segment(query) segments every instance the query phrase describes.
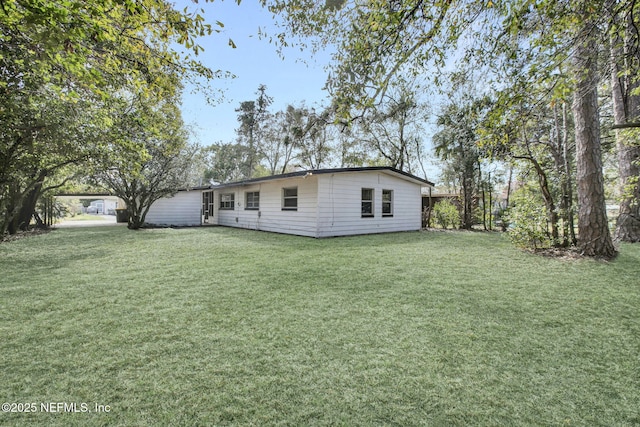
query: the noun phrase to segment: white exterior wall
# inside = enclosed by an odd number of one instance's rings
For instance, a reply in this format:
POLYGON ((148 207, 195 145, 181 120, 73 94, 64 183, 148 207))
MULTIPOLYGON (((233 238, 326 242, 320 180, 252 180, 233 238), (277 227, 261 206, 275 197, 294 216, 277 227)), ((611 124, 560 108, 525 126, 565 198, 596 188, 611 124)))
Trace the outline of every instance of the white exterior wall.
POLYGON ((179 191, 174 197, 160 199, 153 203, 146 216, 145 221, 150 224, 159 225, 194 226, 201 224, 201 218, 202 198, 201 191, 197 190, 191 191, 179 191))
POLYGON ((114 200, 108 199, 104 199, 104 214, 110 214, 115 215, 115 211, 118 207, 118 202, 114 200))
MULTIPOLYGON (((290 177, 245 185, 240 184, 223 188, 214 188, 214 210, 210 212, 209 223, 226 226, 314 237, 325 237, 364 234, 419 230, 421 226, 421 184, 381 171, 360 171, 348 172, 315 174, 306 177, 290 177), (362 188, 374 189, 374 217, 363 217, 361 213, 362 188), (283 210, 283 188, 298 187, 298 206, 296 211, 283 210), (393 190, 393 216, 382 216, 382 190, 393 190), (259 210, 246 210, 246 192, 260 192, 259 210), (234 193, 234 210, 220 209, 220 195, 234 193)), ((202 190, 180 191, 174 197, 161 199, 153 204, 146 218, 147 223, 159 225, 201 225, 202 190)))
POLYGON ((322 237, 391 232, 421 230, 421 185, 378 171, 358 172, 328 174, 318 175, 318 199, 322 201, 319 205, 318 216, 318 230, 317 237, 322 237), (374 217, 363 217, 361 213, 362 188, 369 188, 374 190, 374 217), (382 216, 382 190, 393 190, 393 216, 382 216))
POLYGON ((220 225, 298 235, 316 237, 317 225, 317 179, 314 175, 306 178, 300 177, 270 181, 243 186, 234 186, 215 190, 216 209, 212 223, 220 225), (283 189, 291 187, 298 187, 298 211, 282 210, 282 197, 283 189), (245 192, 260 192, 259 210, 245 210, 246 197, 245 192), (220 194, 234 193, 235 210, 220 210, 220 194))

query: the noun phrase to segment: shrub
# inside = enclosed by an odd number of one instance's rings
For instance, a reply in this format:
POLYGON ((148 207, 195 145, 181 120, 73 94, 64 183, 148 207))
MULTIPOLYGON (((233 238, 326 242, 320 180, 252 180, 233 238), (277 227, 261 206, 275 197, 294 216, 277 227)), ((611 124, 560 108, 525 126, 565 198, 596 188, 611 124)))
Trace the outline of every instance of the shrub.
POLYGON ((436 223, 446 230, 449 226, 454 227, 459 227, 460 223, 460 214, 458 208, 449 200, 445 199, 435 204, 433 208, 433 215, 435 218, 436 223))
POLYGON ((543 203, 528 191, 518 191, 513 198, 513 205, 506 212, 503 220, 509 224, 508 229, 508 233, 511 240, 516 246, 532 249, 544 248, 548 248, 552 246, 552 242, 549 235, 548 229, 546 212, 543 203))

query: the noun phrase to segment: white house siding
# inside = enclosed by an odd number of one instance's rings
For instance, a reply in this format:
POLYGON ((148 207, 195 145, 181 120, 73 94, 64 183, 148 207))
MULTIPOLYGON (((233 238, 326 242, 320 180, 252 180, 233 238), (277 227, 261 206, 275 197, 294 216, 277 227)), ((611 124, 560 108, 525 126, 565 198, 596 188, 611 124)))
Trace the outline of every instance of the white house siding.
POLYGON ((417 230, 421 229, 421 185, 406 180, 399 177, 378 171, 369 171, 365 172, 355 172, 318 175, 318 199, 322 201, 319 205, 317 237, 322 237, 417 230), (374 190, 374 216, 363 218, 361 212, 361 197, 363 188, 369 188, 374 190), (393 217, 382 217, 382 190, 393 190, 393 217))
POLYGON ((306 178, 299 177, 255 183, 250 185, 240 185, 217 189, 215 198, 217 208, 213 222, 219 225, 307 236, 316 237, 317 225, 317 179, 314 175, 306 178), (298 187, 298 207, 296 211, 282 210, 282 197, 283 189, 291 187, 298 187), (260 192, 259 210, 245 210, 246 192, 260 192), (220 195, 233 193, 235 204, 234 210, 226 210, 220 209, 220 195))
POLYGON ((174 197, 160 199, 153 203, 148 212, 145 221, 150 224, 159 225, 193 226, 201 224, 201 218, 202 198, 201 191, 196 190, 190 191, 180 191, 174 197))
POLYGON ((147 222, 159 225, 201 225, 202 191, 213 191, 213 206, 209 213, 209 224, 315 237, 322 237, 419 230, 421 226, 421 188, 423 184, 417 179, 405 176, 398 171, 377 169, 373 170, 354 170, 320 171, 284 177, 268 177, 262 182, 237 183, 226 186, 216 186, 207 190, 181 191, 173 197, 162 199, 154 203, 147 216, 147 222), (373 189, 373 217, 361 217, 362 188, 373 189), (283 188, 298 187, 297 210, 283 210, 283 188), (393 216, 383 216, 382 209, 383 190, 391 190, 393 194, 393 216), (246 196, 247 192, 259 192, 259 209, 246 209, 246 196), (220 209, 221 195, 234 193, 234 209, 220 209))

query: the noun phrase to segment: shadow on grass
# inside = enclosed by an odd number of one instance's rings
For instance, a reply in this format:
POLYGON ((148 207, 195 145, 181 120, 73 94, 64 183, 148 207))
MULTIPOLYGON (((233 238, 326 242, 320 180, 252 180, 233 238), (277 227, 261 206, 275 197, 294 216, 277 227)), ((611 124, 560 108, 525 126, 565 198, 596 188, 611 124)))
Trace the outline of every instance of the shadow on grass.
POLYGON ((499 239, 501 233, 453 232, 447 232, 424 230, 417 231, 395 232, 317 238, 265 231, 219 226, 217 227, 201 227, 212 234, 239 239, 252 244, 279 245, 311 247, 331 246, 336 247, 372 247, 392 245, 402 245, 416 243, 423 243, 427 241, 449 241, 452 234, 464 239, 484 238, 489 235, 499 239))

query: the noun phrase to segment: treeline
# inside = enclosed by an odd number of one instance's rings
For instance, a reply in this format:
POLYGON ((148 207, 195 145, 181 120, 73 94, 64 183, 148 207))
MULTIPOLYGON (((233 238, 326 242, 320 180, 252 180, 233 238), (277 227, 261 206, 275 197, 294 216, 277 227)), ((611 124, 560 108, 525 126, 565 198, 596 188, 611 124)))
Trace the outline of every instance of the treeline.
POLYGON ((416 101, 413 93, 406 85, 397 87, 383 98, 383 102, 358 120, 348 123, 340 120, 335 105, 309 107, 303 102, 297 105, 288 105, 283 110, 273 111, 273 97, 268 94, 266 85, 259 85, 255 99, 241 102, 236 110, 238 123, 235 141, 218 142, 202 149, 205 162, 205 179, 216 182, 230 182, 258 176, 281 174, 298 168, 317 169, 332 167, 353 167, 367 165, 384 165, 425 176, 424 164, 426 139, 423 131, 430 111, 427 104, 416 101))
POLYGON ((263 5, 283 19, 282 32, 273 38, 313 50, 331 46, 335 49, 328 86, 340 117, 349 122, 379 104, 395 80, 411 76, 422 76, 427 87, 438 87, 448 99, 438 115, 439 132, 435 139, 436 148, 447 160, 449 176, 456 177, 464 195, 463 226, 470 224, 468 198, 482 186, 482 163, 507 162, 513 169, 521 194, 511 216, 513 221, 536 217, 536 221, 523 229, 538 233, 551 247, 576 245, 584 255, 612 258, 616 253, 607 218, 603 156, 610 146, 615 152, 615 165, 620 182, 620 215, 617 219, 615 237, 622 241, 640 242, 640 215, 638 179, 640 96, 639 85, 640 71, 640 4, 634 1, 602 0, 557 1, 553 0, 514 0, 498 2, 480 0, 442 1, 358 2, 331 1, 321 4, 311 0, 263 0, 263 5), (526 201, 544 207, 542 217, 524 213, 526 201))

